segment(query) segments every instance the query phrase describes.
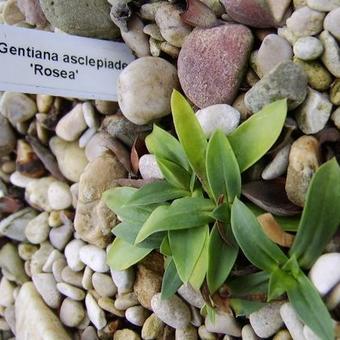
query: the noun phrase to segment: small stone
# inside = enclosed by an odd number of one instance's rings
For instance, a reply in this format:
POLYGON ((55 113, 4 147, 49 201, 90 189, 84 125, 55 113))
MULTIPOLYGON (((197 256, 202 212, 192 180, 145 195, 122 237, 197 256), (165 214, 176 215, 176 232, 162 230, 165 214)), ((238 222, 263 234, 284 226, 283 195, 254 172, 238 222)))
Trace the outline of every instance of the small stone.
POLYGON ((180 50, 181 49, 172 45, 166 41, 163 42, 161 42, 160 46, 160 50, 167 54, 173 58, 177 58, 179 54, 180 50))
POLYGON ((84 291, 69 284, 65 283, 57 283, 57 288, 61 294, 62 294, 72 299, 73 300, 80 301, 84 299, 85 298, 85 294, 84 291))
POLYGON ((294 45, 293 49, 294 51, 295 56, 305 61, 314 60, 321 56, 323 52, 323 46, 320 40, 314 37, 310 36, 306 37, 303 37, 298 39, 294 45))
POLYGON ((58 227, 62 225, 61 215, 62 211, 51 211, 49 215, 48 223, 51 228, 53 228, 58 227))
POLYGON ((320 35, 319 37, 324 47, 324 52, 321 58, 322 61, 329 71, 331 73, 335 76, 335 77, 340 78, 340 48, 337 42, 333 36, 328 32, 327 31, 323 31, 320 35))
POLYGON ((17 5, 17 1, 15 0, 9 0, 4 3, 4 5, 1 15, 2 13, 2 19, 5 24, 10 25, 15 25, 20 23, 25 19, 23 15, 19 9, 17 5))
POLYGON ((64 259, 64 255, 60 252, 58 250, 54 249, 49 255, 45 263, 42 268, 44 272, 48 272, 51 273, 52 271, 53 263, 59 259, 64 259))
POLYGON ((41 274, 36 274, 32 276, 32 278, 34 285, 38 292, 41 296, 46 304, 50 307, 54 309, 58 308, 60 306, 61 300, 61 295, 59 291, 57 289, 57 284, 52 274, 48 273, 39 273, 41 274))
POLYGON ((87 244, 81 240, 77 240, 75 239, 68 243, 66 247, 65 248, 64 252, 67 262, 68 266, 74 271, 81 271, 85 266, 85 264, 80 260, 79 253, 81 248, 87 244))
POLYGON ((265 180, 269 180, 274 179, 281 176, 282 175, 286 172, 288 166, 289 156, 291 146, 292 145, 288 144, 277 152, 277 153, 271 162, 266 166, 261 175, 261 177, 265 180))
MULTIPOLYGON (((276 334, 273 338, 273 340, 293 340, 288 330, 284 329, 286 330, 281 330, 278 332, 276 334)), ((304 338, 300 340, 305 340, 304 338)), ((298 340, 300 339, 295 339, 298 340)))
POLYGON ((281 306, 280 310, 280 314, 283 321, 285 325, 289 331, 293 339, 301 340, 305 340, 303 333, 303 328, 304 324, 302 323, 294 309, 290 303, 285 303, 281 306))
POLYGON ((275 302, 266 305, 259 310, 255 312, 251 313, 249 317, 250 323, 257 336, 262 338, 266 338, 271 336, 275 334, 282 326, 283 322, 280 315, 280 310, 282 303, 275 302))
POLYGON ((108 265, 106 263, 106 254, 105 250, 102 249, 93 245, 85 245, 80 249, 79 254, 80 260, 88 266, 93 270, 97 272, 103 273, 108 271, 109 269, 108 265))
POLYGON ((124 41, 129 48, 135 53, 138 58, 151 55, 150 54, 148 39, 147 35, 143 31, 144 25, 141 19, 137 16, 133 16, 128 22, 128 31, 121 30, 121 35, 124 41))
POLYGON ((30 183, 31 181, 35 181, 36 179, 31 178, 27 176, 22 175, 20 172, 16 171, 10 175, 10 181, 12 184, 21 188, 26 188, 29 182, 30 183))
POLYGON ((143 325, 141 333, 142 337, 143 340, 150 340, 160 338, 163 333, 164 328, 164 324, 162 320, 160 320, 154 313, 148 317, 145 321, 143 325))
POLYGON ((337 108, 333 113, 331 117, 331 118, 333 121, 336 127, 340 130, 340 108, 337 108))
POLYGON ((111 297, 115 295, 117 291, 117 287, 114 284, 111 277, 108 275, 100 273, 94 273, 92 277, 92 283, 94 288, 99 295, 103 297, 111 297))
POLYGON ((51 244, 47 241, 41 243, 39 250, 34 253, 32 257, 30 268, 32 275, 38 274, 42 272, 42 269, 48 258, 54 249, 51 244))
POLYGON ((82 103, 82 110, 85 122, 90 129, 96 129, 100 126, 99 125, 93 105, 90 103, 92 102, 87 101, 87 102, 82 103))
POLYGON ((139 160, 139 170, 143 179, 163 179, 164 177, 159 167, 155 156, 151 154, 144 154, 139 160))
POLYGON ((117 102, 102 100, 95 100, 95 106, 98 112, 103 115, 110 115, 115 114, 118 109, 118 104, 117 102))
POLYGON ((288 28, 295 36, 300 37, 312 36, 317 34, 321 32, 323 27, 323 21, 325 16, 324 13, 314 10, 308 7, 302 7, 293 12, 292 17, 288 18, 286 23, 288 28))
POLYGON ((340 284, 337 284, 335 287, 328 296, 327 299, 327 307, 330 311, 334 309, 339 305, 340 301, 340 284))
POLYGON ((85 153, 88 160, 90 162, 101 156, 108 151, 108 149, 106 145, 107 143, 106 138, 107 140, 107 135, 104 134, 99 132, 100 133, 95 133, 88 142, 85 148, 85 153))
POLYGON ((316 91, 309 88, 308 91, 307 97, 302 105, 301 105, 296 109, 295 114, 296 120, 301 131, 307 134, 314 134, 322 130, 325 126, 329 119, 331 112, 332 108, 332 104, 329 100, 327 95, 316 91))
POLYGON ((49 216, 47 212, 43 212, 37 216, 29 222, 26 226, 25 230, 25 234, 29 242, 35 244, 39 244, 47 240, 49 234, 50 228, 48 224, 48 216, 49 216))
POLYGON ((228 135, 229 134, 236 129, 239 124, 240 120, 240 113, 235 109, 233 107, 226 104, 216 104, 197 111, 196 116, 207 138, 210 138, 217 129, 222 130, 224 134, 228 135))
POLYGON ((161 42, 157 40, 156 40, 151 37, 149 38, 150 52, 153 57, 159 57, 161 53, 161 48, 160 50, 161 42))
POLYGON ((199 310, 196 308, 190 305, 191 315, 192 315, 191 324, 194 326, 198 328, 199 327, 202 325, 202 317, 199 310))
POLYGON ((14 150, 16 145, 16 139, 13 130, 8 121, 1 113, 0 115, 0 157, 4 156, 8 154, 14 150))
POLYGON ((52 228, 50 231, 49 236, 50 241, 53 246, 60 250, 63 250, 71 238, 73 233, 73 228, 71 227, 73 226, 68 223, 56 228, 52 228))
POLYGON ((61 274, 62 281, 69 284, 73 285, 80 288, 83 288, 82 283, 83 276, 82 272, 77 272, 73 271, 70 267, 66 266, 65 266, 62 271, 61 274))
POLYGON ((143 29, 143 32, 148 35, 154 39, 159 41, 163 41, 164 39, 161 34, 159 27, 158 28, 157 24, 147 24, 149 25, 145 25, 143 29))
MULTIPOLYGON (((54 103, 54 97, 49 95, 39 94, 37 94, 36 99, 37 108, 39 113, 48 113, 51 108, 53 103, 54 103)), ((31 0, 23 0, 24 2, 28 2, 33 1, 31 0)), ((18 0, 20 1, 18 2, 22 2, 22 0, 18 0)), ((36 2, 36 0, 32 0, 34 1, 32 2, 36 2)))
POLYGON ((137 298, 135 293, 126 293, 124 294, 118 295, 116 300, 115 301, 114 306, 119 310, 124 310, 124 311, 130 307, 140 304, 137 298))
POLYGON ((180 16, 182 12, 173 4, 164 2, 157 10, 155 16, 155 20, 160 30, 162 37, 172 45, 177 47, 181 47, 184 41, 187 36, 191 31, 191 27, 186 24, 182 21, 180 16))
POLYGON ((161 299, 161 293, 156 293, 158 294, 154 295, 151 301, 151 306, 153 311, 156 315, 158 317, 165 323, 170 326, 176 329, 181 329, 187 327, 189 323, 191 318, 191 314, 189 309, 183 301, 179 297, 175 295, 168 299, 164 300, 161 299))
POLYGON ((13 294, 15 287, 15 285, 9 281, 6 277, 2 277, 1 281, 0 282, 0 306, 2 306, 6 307, 10 306, 14 303, 14 299, 13 294))
POLYGON ((85 310, 82 303, 81 302, 72 300, 68 298, 66 298, 63 302, 60 309, 59 314, 60 319, 63 324, 68 327, 77 327, 82 321, 85 317, 85 310))
POLYGON ((340 105, 340 79, 336 79, 332 85, 331 87, 330 94, 330 98, 331 102, 335 105, 340 105))
POLYGON ((14 127, 19 123, 25 122, 33 117, 37 112, 37 108, 35 102, 29 97, 24 94, 12 92, 5 92, 2 96, 0 102, 0 110, 3 116, 7 118, 14 127))
POLYGON ((141 6, 140 10, 140 14, 142 18, 150 21, 155 21, 155 16, 158 9, 164 5, 161 1, 160 2, 146 3, 141 6))
MULTIPOLYGON (((339 41, 340 41, 340 29, 339 25, 340 19, 340 7, 337 8, 336 8, 327 14, 324 21, 324 29, 329 32, 339 41)), ((339 5, 340 6, 340 2, 339 5)))
POLYGON ((122 329, 124 330, 119 330, 114 333, 113 340, 139 340, 141 339, 138 334, 132 331, 133 330, 126 329, 122 329))
POLYGON ((72 182, 79 182, 80 176, 83 172, 88 162, 83 149, 80 148, 77 142, 68 142, 64 141, 58 137, 54 135, 50 140, 49 144, 50 148, 55 156, 56 156, 59 167, 60 170, 65 177, 72 182))
POLYGON ((313 136, 302 136, 295 141, 292 145, 289 156, 289 163, 287 173, 286 184, 285 186, 287 195, 290 201, 299 206, 304 207, 305 197, 310 181, 319 166, 320 150, 319 142, 313 136))
POLYGON ((320 11, 328 12, 333 10, 340 6, 340 1, 338 0, 306 0, 309 7, 314 9, 320 11))
POLYGON ((326 295, 340 280, 340 272, 339 268, 340 260, 340 253, 328 253, 319 257, 312 267, 310 271, 309 276, 312 282, 321 295, 326 295))
POLYGON ((132 62, 120 73, 118 81, 118 100, 121 111, 125 117, 135 124, 142 125, 169 114, 171 110, 170 107, 170 97, 174 88, 178 89, 178 84, 177 71, 175 67, 164 59, 153 57, 142 57, 132 62))
POLYGON ((270 34, 265 37, 262 43, 257 54, 256 59, 257 72, 260 77, 270 72, 276 66, 282 62, 291 60, 293 55, 292 49, 290 45, 287 40, 275 34, 270 34))
POLYGON ((237 337, 241 337, 241 329, 237 322, 231 314, 223 312, 217 312, 214 321, 210 320, 209 316, 205 318, 205 325, 208 332, 219 333, 225 334, 237 337))
POLYGON ((85 302, 87 311, 89 318, 98 330, 104 328, 107 323, 105 316, 105 314, 103 311, 98 305, 96 301, 93 296, 89 293, 86 295, 85 302))
POLYGON ((259 339, 252 328, 249 324, 242 327, 241 336, 242 334, 242 340, 257 340, 259 339))
POLYGON ((248 109, 254 112, 258 112, 266 105, 278 99, 287 98, 288 102, 288 107, 290 110, 295 108, 303 102, 307 94, 307 78, 302 68, 290 61, 279 64, 269 73, 265 76, 250 90, 245 94, 245 103, 248 109))
MULTIPOLYGON (((20 11, 24 14, 26 22, 31 25, 36 25, 40 27, 46 26, 47 22, 47 21, 41 9, 40 3, 39 0, 17 0, 17 4, 20 11)), ((44 111, 43 111, 39 109, 39 112, 46 112, 44 111)))
POLYGON ((48 189, 48 199, 50 207, 54 210, 61 210, 69 208, 72 204, 72 197, 69 186, 65 183, 60 181, 56 181, 50 185, 48 189))
POLYGON ((198 336, 197 329, 191 325, 190 325, 183 329, 176 329, 175 334, 175 340, 197 340, 198 338, 198 336))
POLYGON ((64 258, 62 258, 57 260, 53 263, 52 268, 53 275, 57 283, 62 281, 62 275, 61 277, 62 271, 67 265, 67 264, 64 258))
POLYGON ((38 250, 38 247, 27 243, 22 243, 18 245, 18 253, 20 257, 21 258, 26 261, 26 260, 30 260, 35 252, 38 250))
POLYGON ((135 280, 135 274, 133 268, 131 268, 121 271, 115 271, 111 270, 111 275, 112 279, 118 290, 118 294, 128 293, 132 291, 135 280))
POLYGON ((125 312, 121 310, 118 310, 114 305, 114 300, 105 297, 101 297, 100 299, 99 297, 98 303, 99 307, 108 312, 119 317, 123 317, 125 316, 125 312))
POLYGON ((189 99, 199 108, 203 108, 211 105, 224 103, 231 104, 235 97, 242 80, 253 42, 253 37, 250 30, 246 27, 241 25, 222 25, 213 28, 205 29, 196 28, 186 39, 183 45, 178 58, 178 76, 184 92, 189 99))
MULTIPOLYGON (((16 326, 15 311, 15 307, 13 304, 5 309, 4 315, 5 319, 11 330, 14 335, 16 332, 16 326)), ((15 338, 13 339, 15 340, 15 338)))
POLYGON ((92 270, 90 267, 86 266, 84 271, 83 274, 82 283, 82 287, 87 290, 91 290, 93 289, 92 280, 93 271, 92 270))
POLYGON ((200 291, 196 291, 189 283, 187 284, 183 284, 177 291, 180 296, 191 305, 200 309, 204 306, 205 302, 203 297, 200 291))
POLYGON ((149 313, 144 307, 140 306, 132 306, 134 307, 129 307, 125 312, 125 316, 128 321, 134 325, 141 327, 144 323, 149 315, 149 313))
POLYGON ((198 328, 198 333, 199 337, 203 340, 215 340, 217 339, 215 335, 215 334, 208 332, 208 331, 205 325, 203 325, 198 328))
POLYGON ((1 318, 0 319, 0 331, 10 331, 10 327, 5 319, 1 318))
POLYGON ((321 340, 321 338, 314 333, 307 325, 305 325, 303 331, 303 332, 305 339, 312 340, 321 340))
POLYGON ((277 31, 278 35, 284 38, 293 46, 299 38, 299 37, 295 35, 292 31, 287 28, 287 26, 283 26, 285 27, 279 27, 277 31))

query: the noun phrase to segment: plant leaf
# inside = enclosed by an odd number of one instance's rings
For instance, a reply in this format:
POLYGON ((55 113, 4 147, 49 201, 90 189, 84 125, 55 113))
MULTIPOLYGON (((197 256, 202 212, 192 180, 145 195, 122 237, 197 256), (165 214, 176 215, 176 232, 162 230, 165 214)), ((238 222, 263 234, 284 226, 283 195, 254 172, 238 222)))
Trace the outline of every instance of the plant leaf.
POLYGON ((167 182, 174 187, 177 188, 184 190, 190 190, 190 185, 191 175, 184 169, 180 166, 173 162, 160 158, 157 157, 157 163, 160 168, 161 171, 167 182))
POLYGON ((190 197, 188 198, 183 198, 175 200, 170 206, 160 206, 154 210, 144 224, 136 239, 136 243, 141 242, 150 235, 156 232, 168 230, 174 230, 187 229, 195 227, 200 227, 213 221, 211 214, 214 207, 213 203, 210 200, 198 197, 190 197))
MULTIPOLYGON (((226 244, 224 240, 221 238, 218 227, 216 222, 211 232, 209 244, 209 257, 208 264, 207 281, 210 293, 212 294, 224 283, 228 276, 236 260, 238 253, 239 246, 231 245, 226 244)), ((232 237, 231 228, 229 224, 228 228, 224 226, 225 233, 227 233, 228 237, 232 237)))
POLYGON ((169 133, 155 125, 153 127, 153 132, 146 137, 145 142, 148 149, 150 153, 154 154, 158 158, 165 159, 173 162, 183 167, 185 170, 190 171, 190 167, 189 163, 182 146, 176 138, 169 133))
POLYGON ((202 251, 204 245, 207 232, 208 226, 202 226, 202 227, 180 230, 169 231, 168 235, 171 249, 172 256, 176 266, 178 274, 181 279, 184 283, 188 282, 193 272, 195 266, 202 251))
POLYGON ((301 320, 319 336, 323 340, 333 340, 335 336, 334 334, 332 320, 328 311, 319 294, 306 276, 301 271, 298 279, 295 283, 287 287, 287 292, 289 300, 301 320))
POLYGON ((134 193, 130 198, 125 204, 130 206, 147 205, 158 203, 161 203, 181 197, 190 195, 191 194, 187 191, 174 187, 165 181, 160 181, 152 183, 146 185, 134 193))
POLYGON ((207 141, 202 129, 196 117, 194 112, 189 104, 181 94, 177 91, 173 90, 171 98, 171 104, 173 119, 177 135, 187 157, 198 178, 200 179, 204 188, 207 189, 208 187, 205 164, 206 155, 207 141))
POLYGON ((240 195, 241 191, 241 175, 237 161, 230 144, 227 138, 221 130, 217 130, 211 138, 208 144, 206 158, 206 168, 208 181, 216 203, 222 194, 228 201, 230 205, 233 202, 235 197, 240 195))
POLYGON ((256 218, 246 206, 236 197, 231 210, 231 218, 232 230, 239 245, 250 262, 259 268, 268 272, 271 272, 277 268, 277 266, 283 265, 288 259, 282 251, 276 244, 269 240, 262 230, 256 218))
POLYGON ((290 274, 286 273, 279 268, 277 268, 271 273, 269 281, 268 290, 268 296, 267 300, 270 301, 279 297, 285 293, 286 292, 286 288, 290 281, 292 279, 290 274))
POLYGON ((260 159, 272 147, 279 136, 284 125, 287 112, 287 100, 283 99, 267 105, 259 112, 253 115, 242 124, 233 132, 228 137, 229 140, 238 162, 241 172, 243 172, 260 159))
POLYGON ((247 316, 247 317, 252 313, 257 311, 266 305, 266 303, 264 303, 256 301, 252 301, 241 299, 237 299, 233 298, 229 300, 229 303, 231 307, 235 313, 237 317, 242 316, 247 316))
POLYGON ((133 265, 137 263, 152 251, 152 249, 142 248, 134 246, 128 243, 121 239, 116 238, 113 242, 109 249, 107 257, 107 262, 110 267, 114 270, 118 270, 119 271, 127 269, 133 265))
POLYGON ((292 247, 289 254, 295 254, 300 266, 308 269, 320 255, 340 224, 340 211, 339 207, 340 197, 340 169, 336 160, 332 159, 320 167, 315 174, 312 179, 307 193, 305 206, 303 212, 299 228, 292 247))
POLYGON ((174 295, 182 284, 182 282, 177 272, 177 270, 174 262, 172 258, 167 267, 166 267, 162 282, 161 295, 161 299, 167 299, 174 295))
POLYGON ((172 256, 169 240, 168 235, 166 235, 163 240, 160 246, 160 250, 161 254, 165 255, 166 256, 172 256))

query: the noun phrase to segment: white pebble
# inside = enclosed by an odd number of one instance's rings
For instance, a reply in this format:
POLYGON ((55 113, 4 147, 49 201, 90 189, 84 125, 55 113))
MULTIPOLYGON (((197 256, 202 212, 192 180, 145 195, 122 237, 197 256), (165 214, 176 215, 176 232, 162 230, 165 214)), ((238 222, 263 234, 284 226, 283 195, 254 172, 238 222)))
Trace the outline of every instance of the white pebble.
POLYGON ((65 326, 70 327, 77 327, 82 321, 85 317, 85 310, 82 303, 81 302, 72 300, 68 298, 66 298, 63 302, 60 309, 59 315, 60 319, 65 326))
POLYGON ((60 252, 58 250, 54 249, 49 255, 45 263, 42 268, 44 272, 46 272, 51 273, 52 271, 53 266, 54 262, 60 259, 64 259, 64 255, 60 252))
POLYGON ((129 268, 129 269, 121 271, 115 271, 111 270, 111 276, 118 290, 118 294, 120 294, 127 293, 132 291, 135 279, 135 274, 133 268, 129 268))
POLYGON ((89 128, 91 129, 87 129, 81 136, 79 140, 79 147, 81 148, 85 148, 86 146, 94 135, 95 135, 97 130, 94 128, 89 128))
POLYGON ((30 243, 35 244, 39 244, 47 240, 49 234, 50 228, 48 222, 48 218, 49 216, 47 212, 43 212, 34 218, 26 225, 25 232, 26 237, 30 243))
POLYGON ((340 78, 340 49, 338 44, 334 37, 328 32, 327 31, 323 31, 320 35, 320 39, 323 44, 324 48, 324 52, 321 58, 322 61, 329 71, 331 73, 332 73, 335 77, 340 78))
POLYGON ((90 267, 86 266, 84 271, 83 274, 82 283, 82 287, 87 290, 89 290, 93 289, 92 280, 93 271, 92 270, 90 267))
POLYGON ((137 326, 143 326, 144 323, 147 318, 148 318, 149 314, 149 313, 144 307, 140 306, 132 306, 134 307, 129 307, 125 312, 125 316, 128 321, 133 324, 137 326))
POLYGON ((98 330, 104 328, 107 323, 104 312, 98 305, 91 293, 88 293, 86 296, 85 301, 88 317, 98 330))
POLYGON ((280 310, 280 314, 283 321, 288 330, 294 340, 306 340, 303 334, 303 330, 304 324, 302 323, 294 309, 290 303, 286 303, 281 306, 280 310))
POLYGON ((52 228, 50 231, 49 236, 50 241, 53 246, 60 250, 63 250, 68 242, 71 238, 73 233, 73 229, 71 225, 67 224, 63 224, 65 225, 56 228, 52 228))
POLYGON ((307 0, 307 5, 311 8, 315 9, 315 10, 327 12, 332 10, 335 9, 340 6, 340 0, 307 0))
POLYGON ((106 272, 110 269, 106 263, 106 254, 105 250, 93 245, 85 245, 80 249, 79 254, 80 260, 88 266, 94 271, 104 273, 102 272, 106 272))
POLYGON ((205 320, 205 324, 207 331, 214 333, 220 333, 229 335, 237 337, 241 337, 241 329, 237 322, 233 316, 233 315, 228 313, 222 312, 217 312, 213 321, 207 316, 205 320))
POLYGON ((329 12, 325 18, 324 23, 324 28, 325 30, 330 32, 339 42, 340 40, 340 4, 339 7, 329 12))
POLYGON ((52 274, 50 273, 41 273, 32 276, 32 280, 37 290, 47 305, 52 308, 55 309, 59 307, 61 302, 61 295, 57 288, 56 284, 57 284, 52 274))
POLYGON ((66 266, 67 264, 65 259, 63 258, 62 258, 55 261, 52 266, 52 272, 54 277, 57 282, 61 282, 62 281, 62 277, 61 275, 62 271, 66 266))
POLYGON ((79 301, 83 300, 85 298, 85 294, 84 291, 69 284, 65 283, 61 282, 63 283, 57 283, 57 289, 64 295, 74 300, 79 301))
POLYGON ((99 124, 98 125, 98 120, 97 120, 95 111, 91 103, 89 102, 85 102, 82 104, 82 108, 84 117, 86 123, 89 128, 93 128, 97 129, 99 124))
POLYGON ((163 179, 164 177, 157 163, 155 156, 151 154, 145 154, 140 158, 139 163, 139 170, 143 179, 163 179))
POLYGON ((48 191, 48 200, 50 205, 53 210, 61 210, 69 208, 72 204, 72 197, 69 186, 65 183, 60 181, 55 181, 49 186, 48 191))
POLYGON ((315 37, 308 36, 310 37, 303 37, 298 39, 294 45, 293 49, 294 51, 295 56, 299 58, 300 59, 308 61, 308 60, 312 60, 316 59, 322 55, 324 49, 322 44, 320 40, 315 37))
POLYGON ((81 240, 77 240, 75 239, 68 243, 65 248, 64 252, 67 262, 68 266, 74 271, 81 271, 85 266, 85 265, 80 259, 79 253, 81 248, 87 244, 81 240))
POLYGON ((92 276, 92 283, 95 290, 101 297, 111 297, 115 295, 117 291, 117 288, 113 282, 112 278, 108 275, 100 273, 94 273, 92 276))
POLYGON ((284 147, 280 150, 278 152, 270 163, 266 166, 261 175, 264 180, 270 180, 278 177, 284 174, 286 171, 288 167, 289 160, 289 156, 291 145, 289 144, 284 147))

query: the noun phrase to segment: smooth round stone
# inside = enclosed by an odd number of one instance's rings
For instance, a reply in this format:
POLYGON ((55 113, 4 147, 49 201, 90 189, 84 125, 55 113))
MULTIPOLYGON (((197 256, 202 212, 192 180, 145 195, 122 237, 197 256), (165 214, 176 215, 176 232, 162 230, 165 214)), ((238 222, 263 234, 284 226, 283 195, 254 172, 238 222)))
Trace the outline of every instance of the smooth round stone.
POLYGON ((324 52, 321 58, 322 61, 329 71, 331 73, 335 76, 335 77, 340 78, 340 48, 337 41, 336 40, 329 32, 325 31, 323 31, 320 35, 320 39, 323 44, 324 48, 324 52))
POLYGON ((80 260, 79 253, 81 248, 87 244, 81 240, 79 240, 75 239, 68 243, 66 247, 65 248, 64 253, 69 267, 74 271, 81 271, 85 266, 85 264, 80 260))
POLYGON ((31 178, 27 176, 22 175, 20 172, 16 171, 12 173, 10 177, 10 183, 21 188, 26 188, 31 181, 36 181, 36 179, 31 178))
POLYGON ((190 310, 187 306, 179 297, 175 295, 168 299, 164 300, 161 299, 161 294, 159 293, 154 295, 151 301, 152 310, 156 315, 159 318, 165 323, 170 326, 176 329, 181 329, 186 327, 189 323, 191 319, 191 315, 190 310))
POLYGON ((47 305, 52 308, 55 309, 59 307, 61 302, 61 295, 57 288, 57 284, 52 274, 50 273, 41 273, 39 274, 33 275, 32 278, 34 285, 41 296, 47 305))
POLYGON ((304 339, 303 333, 303 329, 304 325, 300 320, 297 314, 294 309, 290 303, 286 303, 281 306, 280 310, 280 314, 283 321, 289 332, 293 338, 294 339, 304 339))
POLYGON ((4 156, 8 154, 15 149, 16 143, 16 138, 14 134, 13 130, 8 121, 3 115, 0 115, 0 156, 4 156))
POLYGON ((326 15, 324 22, 324 29, 329 32, 339 41, 340 41, 340 24, 339 26, 340 18, 340 4, 339 7, 333 10, 326 15))
POLYGON ((217 339, 214 333, 209 332, 206 327, 207 326, 203 325, 198 328, 198 334, 201 339, 206 340, 215 340, 217 339))
POLYGON ((310 37, 303 37, 298 39, 294 45, 293 49, 294 51, 295 56, 303 60, 313 60, 318 58, 322 54, 324 49, 322 44, 320 40, 314 37, 308 36, 310 37))
POLYGON ((164 177, 159 167, 155 156, 151 154, 145 154, 140 158, 139 163, 139 170, 143 179, 163 179, 164 177))
POLYGON ((0 305, 6 307, 10 306, 14 303, 14 299, 13 295, 15 287, 15 285, 9 281, 6 277, 2 277, 0 284, 0 305))
POLYGON ((115 295, 117 291, 117 288, 113 282, 112 278, 108 275, 100 273, 94 273, 92 276, 92 283, 94 288, 99 295, 103 297, 111 297, 115 295))
POLYGON ((127 293, 132 291, 135 280, 135 273, 133 269, 134 268, 129 268, 129 269, 121 271, 115 271, 111 270, 111 275, 112 279, 118 290, 118 294, 120 294, 127 293))
POLYGON ((333 121, 336 127, 340 130, 340 107, 336 109, 333 113, 331 117, 331 118, 333 121))
POLYGON ((124 311, 130 307, 140 304, 135 293, 126 293, 124 294, 118 295, 114 303, 115 308, 116 308, 119 310, 124 310, 124 311))
POLYGON ((126 339, 133 340, 140 340, 140 336, 136 333, 133 331, 129 329, 123 329, 115 332, 114 335, 113 340, 128 340, 126 339))
POLYGON ((217 129, 222 130, 224 134, 228 135, 234 130, 236 129, 240 121, 240 113, 235 109, 233 107, 226 104, 216 104, 197 111, 196 116, 207 138, 210 138, 217 129))
POLYGON ((227 313, 223 312, 220 312, 216 313, 215 318, 213 321, 208 317, 205 318, 205 324, 207 331, 214 333, 220 333, 229 335, 237 337, 241 337, 241 329, 237 322, 233 316, 234 315, 227 313))
POLYGON ((251 32, 247 27, 240 25, 223 25, 207 29, 196 29, 186 38, 179 55, 178 60, 178 76, 184 92, 189 99, 197 106, 201 108, 223 103, 232 104, 242 80, 253 42, 253 37, 251 32))
POLYGON ((319 257, 312 267, 309 273, 309 276, 312 282, 321 295, 327 294, 340 280, 340 253, 328 253, 319 257))
POLYGON ((202 295, 200 291, 196 291, 190 284, 183 284, 178 290, 178 294, 186 301, 192 306, 199 308, 201 308, 204 306, 205 302, 202 295))
POLYGON ((60 250, 63 250, 71 238, 74 230, 72 226, 68 224, 65 224, 65 225, 55 228, 50 229, 49 237, 51 244, 56 248, 60 250))
POLYGON ((328 12, 333 10, 340 6, 340 1, 338 0, 306 0, 309 7, 314 9, 320 11, 328 12))
POLYGON ((175 340, 197 340, 198 338, 198 336, 197 329, 191 325, 188 325, 186 328, 182 329, 176 329, 175 334, 175 340))
POLYGON ((173 90, 179 88, 176 68, 170 63, 163 59, 155 57, 142 57, 129 64, 119 75, 117 91, 118 91, 118 102, 123 115, 132 122, 138 125, 142 125, 167 115, 170 113, 170 97, 173 90))
POLYGON ((70 327, 77 327, 85 317, 85 310, 82 303, 81 302, 72 300, 73 299, 66 298, 63 302, 60 309, 59 314, 60 319, 65 326, 70 327))
POLYGON ((32 205, 39 208, 41 210, 50 211, 52 210, 50 204, 49 206, 48 197, 48 189, 51 184, 56 181, 55 178, 51 177, 43 177, 32 181, 31 181, 27 184, 25 193, 25 197, 30 203, 32 205))
POLYGON ((52 272, 54 277, 57 282, 61 282, 62 280, 62 271, 67 265, 67 264, 64 258, 62 258, 55 261, 52 266, 52 272))
POLYGON ((331 87, 330 94, 330 98, 331 102, 335 105, 340 106, 340 79, 336 79, 332 85, 331 87))
POLYGON ((57 288, 59 291, 59 292, 73 300, 80 301, 84 299, 85 298, 85 294, 84 291, 69 284, 65 283, 57 283, 57 288))
POLYGON ((266 166, 261 175, 261 177, 265 180, 269 180, 274 179, 282 175, 286 172, 288 166, 289 158, 289 154, 291 146, 290 144, 284 147, 280 150, 278 152, 270 163, 266 166))
POLYGON ((22 243, 18 245, 18 251, 20 258, 21 258, 26 261, 31 259, 33 255, 38 249, 38 247, 27 243, 22 243))
POLYGON ((48 191, 48 200, 50 205, 53 210, 61 210, 69 208, 72 204, 72 197, 69 186, 65 183, 64 182, 56 181, 49 186, 48 191))
POLYGON ((93 271, 90 267, 86 266, 83 273, 82 283, 82 287, 87 290, 89 290, 93 289, 92 280, 93 271))
POLYGON ((106 254, 105 250, 93 245, 86 245, 81 248, 79 252, 79 256, 81 261, 91 268, 93 271, 102 273, 106 272, 110 269, 106 263, 106 254))
POLYGON ((257 340, 259 339, 256 335, 254 331, 250 325, 249 324, 242 327, 242 340, 257 340))
POLYGON ((133 324, 140 327, 143 326, 144 323, 149 315, 149 313, 144 307, 140 306, 135 306, 128 308, 125 312, 125 316, 128 321, 133 324))
POLYGON ((40 246, 39 250, 34 253, 31 260, 30 267, 30 271, 32 275, 38 274, 42 272, 42 269, 48 258, 51 253, 52 253, 54 249, 51 244, 47 241, 44 241, 40 246))
POLYGON ((84 117, 86 123, 89 128, 98 128, 98 122, 95 111, 93 106, 90 101, 89 103, 88 101, 82 104, 82 109, 84 117))
POLYGON ((64 255, 60 252, 58 250, 54 249, 49 255, 45 263, 42 268, 44 272, 52 273, 53 263, 58 260, 60 259, 64 259, 64 255))
POLYGON ((80 288, 83 288, 82 283, 83 276, 82 272, 78 272, 72 271, 71 267, 65 266, 62 271, 61 274, 62 281, 69 284, 73 285, 80 288))
POLYGON ((159 337, 163 334, 164 326, 164 325, 163 321, 158 318, 155 314, 153 314, 147 318, 144 323, 142 329, 141 333, 143 339, 155 339, 159 337))
POLYGON ((98 305, 104 310, 110 313, 119 317, 123 317, 125 316, 125 312, 116 308, 114 304, 114 300, 109 298, 103 297, 102 297, 98 299, 98 305))
POLYGON ((107 323, 104 312, 98 305, 94 297, 89 293, 88 292, 85 299, 85 303, 87 311, 88 316, 90 320, 95 326, 98 330, 104 328, 107 323))

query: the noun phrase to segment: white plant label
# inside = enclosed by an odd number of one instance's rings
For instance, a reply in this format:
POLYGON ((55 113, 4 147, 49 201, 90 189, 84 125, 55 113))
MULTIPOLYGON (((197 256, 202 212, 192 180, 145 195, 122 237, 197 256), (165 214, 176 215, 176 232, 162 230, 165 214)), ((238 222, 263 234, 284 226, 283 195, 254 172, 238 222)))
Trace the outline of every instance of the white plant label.
POLYGON ((59 33, 53 33, 4 25, 0 25, 0 91, 10 91, 37 94, 47 94, 51 95, 87 99, 117 100, 117 81, 120 73, 134 58, 128 47, 122 43, 80 37, 59 33))

